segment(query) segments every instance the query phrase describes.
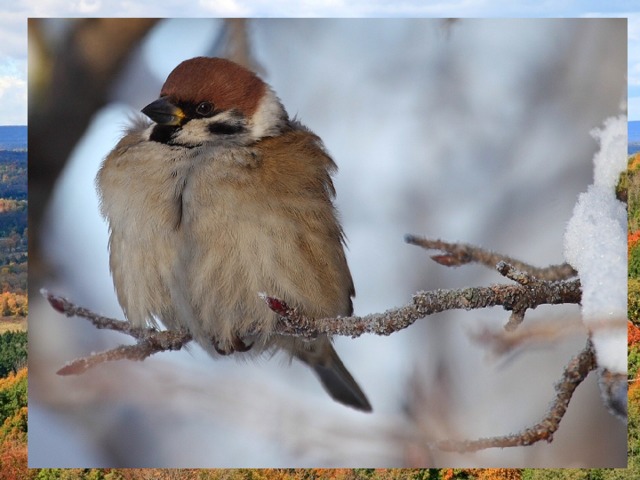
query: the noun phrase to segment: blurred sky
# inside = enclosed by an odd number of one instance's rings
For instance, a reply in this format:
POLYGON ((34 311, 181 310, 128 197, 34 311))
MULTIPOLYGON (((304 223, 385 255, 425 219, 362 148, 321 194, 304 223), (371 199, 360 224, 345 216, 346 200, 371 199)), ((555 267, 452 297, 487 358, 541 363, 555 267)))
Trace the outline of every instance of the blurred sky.
POLYGON ((293 0, 272 1, 268 0, 227 0, 223 1, 207 0, 185 3, 178 0, 163 1, 161 5, 152 0, 116 1, 90 0, 19 0, 3 3, 0 19, 1 40, 0 45, 0 125, 23 125, 27 123, 27 48, 26 17, 108 16, 199 17, 244 17, 317 16, 321 17, 344 16, 373 16, 490 17, 602 17, 606 16, 627 17, 629 21, 629 64, 628 68, 629 120, 640 120, 640 14, 634 11, 635 3, 624 0, 604 1, 542 1, 538 2, 498 0, 480 0, 425 2, 421 0, 398 2, 386 0, 369 1, 361 0, 342 2, 313 0, 304 2, 293 0))
MULTIPOLYGON (((625 85, 624 30, 621 21, 498 20, 447 22, 423 20, 271 20, 250 22, 255 57, 291 115, 297 115, 322 138, 341 169, 335 179, 337 199, 349 245, 347 255, 358 293, 354 305, 358 315, 407 304, 415 291, 504 282, 496 273, 474 265, 450 270, 428 261, 428 253, 402 243, 403 234, 412 233, 481 245, 541 266, 562 262, 563 233, 577 197, 592 182, 592 158, 599 146, 589 132, 620 111, 625 85)), ((102 350, 123 340, 37 306, 35 298, 30 304, 30 466, 117 466, 236 466, 346 466, 413 466, 397 435, 419 422, 406 422, 407 407, 418 390, 429 397, 419 408, 429 436, 469 438, 512 432, 539 419, 552 396, 552 386, 570 357, 584 346, 583 338, 525 354, 500 368, 487 359, 487 349, 473 342, 470 334, 484 328, 500 329, 508 315, 503 311, 457 312, 428 319, 388 338, 336 339, 337 349, 372 401, 375 412, 368 417, 331 402, 308 370, 273 359, 257 363, 208 359, 199 349, 156 356, 140 365, 121 361, 73 379, 54 376, 56 366, 92 349, 102 350), (122 391, 115 383, 133 375, 122 391)), ((167 20, 154 29, 113 91, 113 102, 97 113, 56 187, 44 243, 58 275, 49 286, 100 312, 121 318, 108 271, 106 227, 100 218, 93 180, 101 161, 116 142, 131 115, 156 97, 164 78, 179 60, 210 53, 221 24, 220 20, 167 20)), ((552 446, 482 452, 470 458, 440 457, 438 461, 474 466, 500 465, 581 466, 590 461, 613 466, 626 459, 626 429, 603 409, 594 381, 583 388, 564 430, 558 433, 552 446)), ((577 307, 541 308, 527 314, 528 322, 576 320, 577 307)), ((97 3, 84 3, 76 7, 97 6, 92 15, 106 14, 97 3)))

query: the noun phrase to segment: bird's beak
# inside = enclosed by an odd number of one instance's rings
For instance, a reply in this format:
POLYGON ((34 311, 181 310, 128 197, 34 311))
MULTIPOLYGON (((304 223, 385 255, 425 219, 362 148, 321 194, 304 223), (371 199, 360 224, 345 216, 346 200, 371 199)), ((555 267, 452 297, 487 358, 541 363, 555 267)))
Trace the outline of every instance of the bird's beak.
POLYGON ((165 97, 161 97, 142 109, 141 112, 158 124, 161 125, 177 126, 181 124, 185 116, 184 112, 180 108, 173 104, 165 97))

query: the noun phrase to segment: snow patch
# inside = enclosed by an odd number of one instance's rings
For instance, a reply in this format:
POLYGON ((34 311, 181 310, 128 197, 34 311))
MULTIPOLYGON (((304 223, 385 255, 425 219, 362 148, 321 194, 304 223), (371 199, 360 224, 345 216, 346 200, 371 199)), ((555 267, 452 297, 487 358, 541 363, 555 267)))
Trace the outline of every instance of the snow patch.
POLYGON ((615 188, 621 172, 626 169, 627 157, 627 116, 621 115, 606 120, 602 129, 592 130, 592 134, 600 143, 600 150, 594 155, 594 182, 585 193, 580 194, 572 216, 567 226, 564 241, 564 254, 567 261, 578 271, 582 286, 582 319, 591 332, 598 365, 615 373, 627 373, 627 330, 626 326, 627 308, 627 220, 625 206, 615 198, 615 188))

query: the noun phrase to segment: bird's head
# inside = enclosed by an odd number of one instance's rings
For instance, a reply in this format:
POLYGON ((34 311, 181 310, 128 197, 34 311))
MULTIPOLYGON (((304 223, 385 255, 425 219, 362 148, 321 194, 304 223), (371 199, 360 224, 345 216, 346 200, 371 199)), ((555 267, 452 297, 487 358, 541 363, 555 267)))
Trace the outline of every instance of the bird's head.
POLYGON ((142 112, 157 124, 151 129, 150 140, 177 146, 192 147, 209 144, 248 145, 264 137, 278 135, 289 120, 281 103, 270 87, 253 72, 231 61, 220 58, 197 57, 181 63, 170 73, 161 90, 159 98, 145 107, 142 112))

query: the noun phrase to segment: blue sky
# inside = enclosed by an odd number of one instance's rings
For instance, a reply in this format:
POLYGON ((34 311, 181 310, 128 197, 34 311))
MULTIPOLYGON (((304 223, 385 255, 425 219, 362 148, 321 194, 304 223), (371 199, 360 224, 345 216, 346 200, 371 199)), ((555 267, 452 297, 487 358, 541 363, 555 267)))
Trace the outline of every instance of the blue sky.
POLYGON ((295 0, 198 0, 187 4, 180 0, 165 0, 160 7, 155 0, 119 0, 115 1, 89 0, 17 0, 8 6, 5 2, 0 20, 0 30, 2 37, 0 44, 0 125, 27 124, 27 28, 26 21, 28 17, 119 16, 195 17, 238 16, 258 17, 267 16, 334 16, 338 17, 371 16, 494 17, 595 17, 612 16, 629 18, 629 120, 640 120, 640 13, 636 13, 638 3, 632 0, 604 1, 553 0, 533 2, 527 1, 489 0, 458 0, 431 2, 420 0, 408 0, 401 2, 386 0, 309 0, 302 2, 295 0))

